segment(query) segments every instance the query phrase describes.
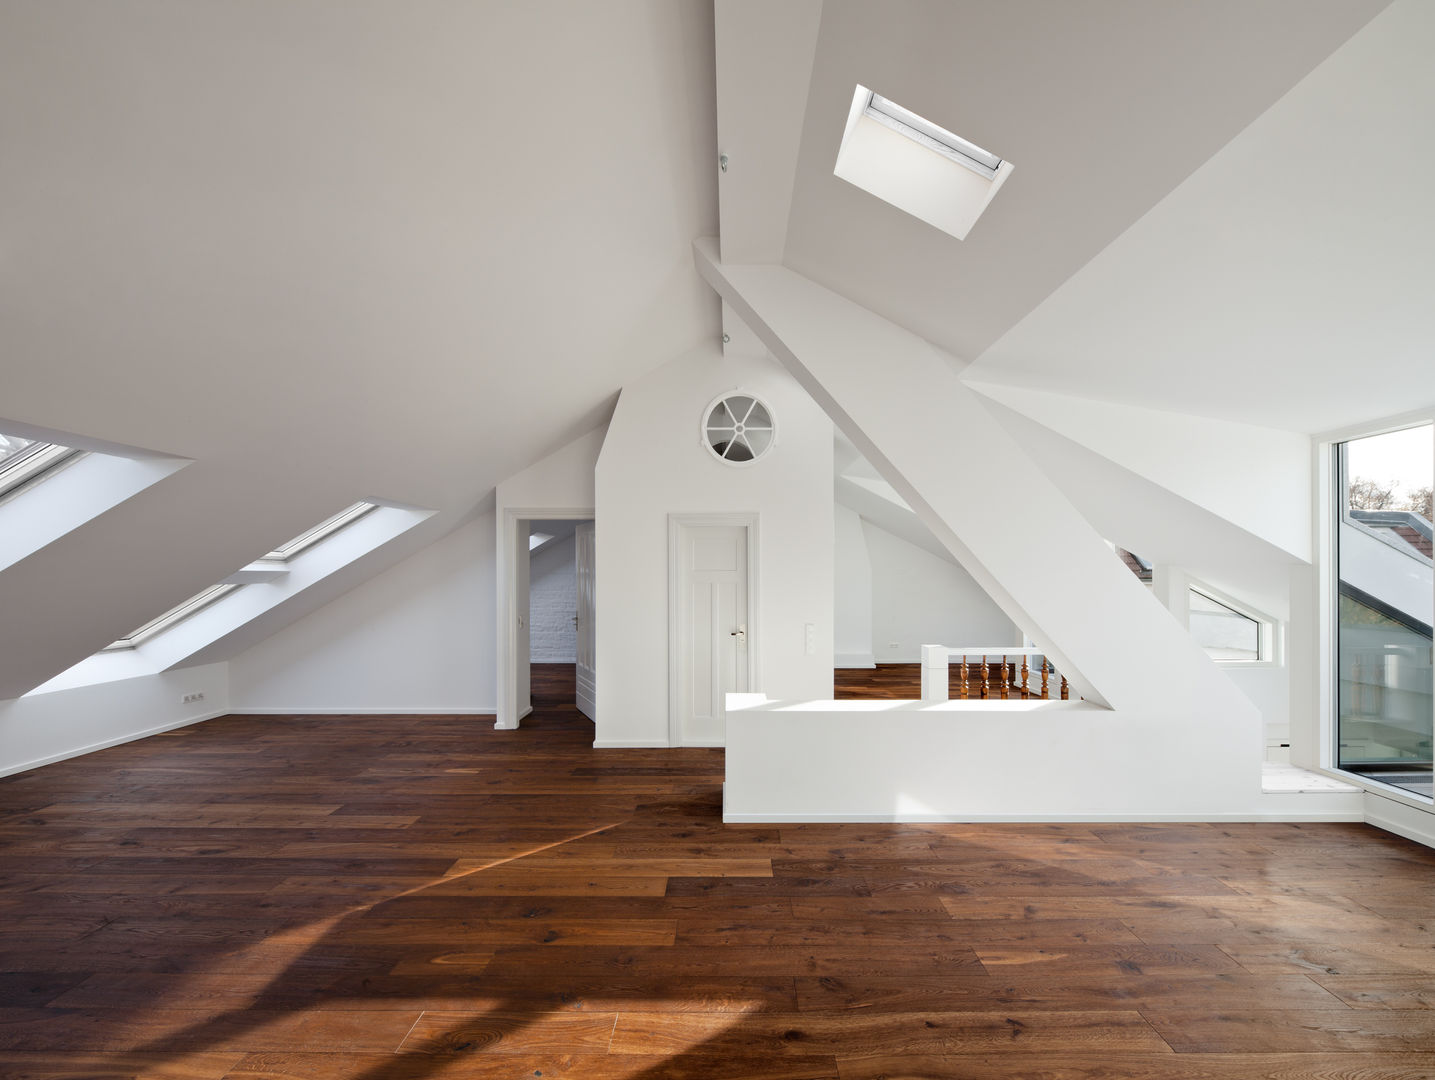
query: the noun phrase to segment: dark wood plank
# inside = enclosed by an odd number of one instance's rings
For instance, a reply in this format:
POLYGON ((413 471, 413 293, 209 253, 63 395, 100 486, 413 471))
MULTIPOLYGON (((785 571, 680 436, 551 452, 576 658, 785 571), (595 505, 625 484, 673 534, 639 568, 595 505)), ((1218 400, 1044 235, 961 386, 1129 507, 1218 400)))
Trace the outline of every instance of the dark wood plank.
POLYGON ((887 1055, 839 1058, 839 1080, 1104 1080, 1429 1080, 1431 1072, 1422 1054, 1275 1053, 1267 1054, 1110 1054, 1081 1050, 1024 1055, 1015 1065, 1010 1054, 887 1055))
POLYGON ((1260 1010, 1213 1014, 1210 1010, 1148 1011, 1143 1014, 1171 1047, 1179 1052, 1231 1053, 1304 1052, 1385 1052, 1423 1055, 1427 1066, 1435 1062, 1435 1010, 1321 1010, 1260 1010))
POLYGON ((753 1015, 737 1022, 721 1014, 620 1012, 612 1036, 612 1051, 619 1054, 668 1050, 677 1054, 701 1045, 706 1053, 729 1049, 738 1053, 787 1054, 831 1053, 840 1056, 868 1056, 881 1047, 898 1054, 967 1052, 982 1050, 1023 1053, 1064 1048, 1148 1052, 1167 1050, 1167 1046, 1137 1011, 1026 1011, 1009 1009, 998 1012, 869 1013, 860 1011, 753 1015))
POLYGON ((0 780, 0 1076, 369 1079, 553 1076, 591 1080, 820 1080, 909 1076, 1210 1080, 1428 1077, 1435 952, 1425 900, 1435 893, 1435 853, 1361 825, 1092 823, 725 826, 721 821, 722 751, 707 749, 593 751, 591 724, 571 707, 571 672, 547 671, 538 706, 519 731, 499 732, 478 717, 229 717, 0 780))
POLYGON ((10 1080, 220 1080, 245 1059, 242 1053, 117 1053, 61 1051, 47 1050, 40 1052, 0 1051, 0 1075, 10 1080))

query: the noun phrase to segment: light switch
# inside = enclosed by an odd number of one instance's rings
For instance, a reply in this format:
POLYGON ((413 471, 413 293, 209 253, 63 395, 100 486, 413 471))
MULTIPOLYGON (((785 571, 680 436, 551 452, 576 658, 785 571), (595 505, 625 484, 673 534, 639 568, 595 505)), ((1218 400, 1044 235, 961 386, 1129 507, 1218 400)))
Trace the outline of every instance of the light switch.
POLYGON ((805 651, 807 655, 815 655, 816 651, 816 641, 815 624, 807 623, 805 626, 805 651))

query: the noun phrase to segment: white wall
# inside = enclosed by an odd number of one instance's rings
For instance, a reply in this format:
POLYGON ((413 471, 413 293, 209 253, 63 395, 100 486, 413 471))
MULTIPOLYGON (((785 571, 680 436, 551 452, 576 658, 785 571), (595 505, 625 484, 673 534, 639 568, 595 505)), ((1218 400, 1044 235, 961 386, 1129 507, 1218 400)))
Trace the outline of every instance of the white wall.
POLYGON ((729 700, 723 820, 733 822, 833 821, 1112 820, 1364 820, 1363 796, 1357 791, 1312 794, 1262 794, 1260 733, 1240 710, 1213 712, 1196 723, 1173 723, 1173 718, 1130 710, 1104 710, 1080 701, 948 702, 936 705, 913 702, 857 701, 764 702, 729 700))
POLYGON ((955 646, 1022 645, 1022 633, 962 567, 951 561, 942 559, 864 520, 862 524, 871 566, 872 651, 877 662, 919 663, 921 644, 942 644, 955 646))
POLYGON ((221 663, 46 693, 35 693, 0 703, 0 775, 6 775, 200 721, 231 711, 227 665, 221 663), (185 704, 182 697, 199 692, 204 695, 201 701, 185 704))
POLYGON ((491 713, 495 710, 493 565, 495 532, 493 515, 483 515, 237 656, 230 664, 232 707, 235 712, 288 713, 491 713))
POLYGON ((577 608, 576 552, 574 536, 568 536, 546 544, 533 553, 530 560, 529 617, 530 663, 576 663, 577 635, 573 618, 577 608))
POLYGON ((714 344, 680 357, 624 388, 599 458, 596 476, 597 745, 668 745, 668 514, 753 511, 759 515, 759 608, 755 621, 763 687, 771 695, 828 698, 832 692, 833 628, 833 436, 830 421, 795 382, 770 358, 723 357, 714 344), (699 441, 704 408, 719 394, 735 391, 755 393, 772 407, 779 435, 769 455, 745 468, 716 461, 699 441), (815 651, 805 653, 804 627, 809 622, 815 626, 815 651))
POLYGON ((872 571, 862 519, 850 508, 838 504, 835 508, 834 560, 835 586, 834 613, 834 663, 836 667, 865 668, 873 667, 872 602, 872 571))
POLYGON ((1290 668, 1285 664, 1261 665, 1221 665, 1224 672, 1261 713, 1266 739, 1287 742, 1291 736, 1290 713, 1290 668))

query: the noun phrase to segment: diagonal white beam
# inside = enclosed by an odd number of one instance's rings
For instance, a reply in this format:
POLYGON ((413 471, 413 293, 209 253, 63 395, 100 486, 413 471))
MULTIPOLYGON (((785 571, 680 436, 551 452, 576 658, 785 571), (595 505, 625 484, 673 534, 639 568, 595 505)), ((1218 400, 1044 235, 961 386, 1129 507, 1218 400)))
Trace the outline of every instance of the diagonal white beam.
POLYGON ((1085 699, 1114 708, 1161 715, 1207 708, 1251 709, 1250 704, 1113 554, 1093 527, 960 379, 952 359, 919 337, 780 265, 724 265, 713 239, 695 241, 695 261, 701 275, 762 340, 1001 608, 1049 654, 1085 699))

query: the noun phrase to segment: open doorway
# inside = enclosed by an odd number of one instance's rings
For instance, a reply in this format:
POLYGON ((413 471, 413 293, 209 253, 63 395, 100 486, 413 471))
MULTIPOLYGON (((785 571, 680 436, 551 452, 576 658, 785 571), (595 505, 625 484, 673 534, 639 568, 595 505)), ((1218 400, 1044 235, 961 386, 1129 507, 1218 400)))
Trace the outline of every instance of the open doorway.
POLYGON ((526 637, 527 670, 518 673, 527 676, 528 695, 533 706, 550 709, 575 708, 591 719, 594 713, 595 681, 593 563, 593 522, 588 519, 559 518, 527 520, 527 575, 519 574, 520 586, 526 577, 526 617, 522 637, 526 637))

